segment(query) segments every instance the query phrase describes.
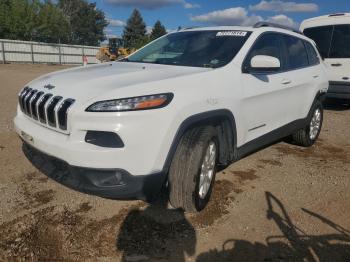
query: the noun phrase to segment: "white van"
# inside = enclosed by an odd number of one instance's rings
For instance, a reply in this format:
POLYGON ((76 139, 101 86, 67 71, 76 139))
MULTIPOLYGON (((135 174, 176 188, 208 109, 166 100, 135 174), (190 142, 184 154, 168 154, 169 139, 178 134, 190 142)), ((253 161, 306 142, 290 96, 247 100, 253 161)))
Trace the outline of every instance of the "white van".
POLYGON ((334 14, 312 18, 302 22, 300 30, 308 37, 314 40, 318 47, 327 67, 328 75, 330 82, 328 97, 333 98, 350 99, 350 13, 340 13, 338 14, 334 14))

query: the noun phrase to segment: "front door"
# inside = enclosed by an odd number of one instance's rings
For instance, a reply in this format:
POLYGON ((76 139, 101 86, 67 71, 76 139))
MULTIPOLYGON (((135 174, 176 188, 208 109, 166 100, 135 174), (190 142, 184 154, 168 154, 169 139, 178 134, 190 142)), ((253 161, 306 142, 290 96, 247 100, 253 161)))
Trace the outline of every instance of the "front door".
POLYGON ((243 73, 242 76, 243 91, 242 112, 244 117, 245 131, 245 136, 244 143, 248 142, 278 128, 286 123, 286 109, 284 99, 285 88, 292 83, 292 79, 289 78, 289 74, 283 71, 284 63, 282 44, 282 35, 277 33, 264 33, 255 43, 244 61, 243 68, 249 68, 251 59, 257 55, 262 55, 271 56, 277 58, 281 61, 281 69, 275 72, 257 72, 243 73))

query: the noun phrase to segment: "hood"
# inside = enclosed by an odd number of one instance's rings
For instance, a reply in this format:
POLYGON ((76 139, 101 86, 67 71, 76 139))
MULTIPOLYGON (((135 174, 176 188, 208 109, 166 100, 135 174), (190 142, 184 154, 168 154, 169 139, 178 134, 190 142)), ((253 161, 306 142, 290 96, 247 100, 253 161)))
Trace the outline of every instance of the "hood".
POLYGON ((55 95, 59 95, 65 98, 74 98, 77 102, 86 101, 103 94, 123 88, 136 88, 140 83, 144 85, 151 82, 157 81, 213 70, 209 68, 201 68, 163 65, 139 63, 123 62, 108 63, 84 67, 79 67, 56 72, 45 75, 35 80, 28 84, 29 87, 55 95), (45 88, 48 84, 51 89, 45 88))

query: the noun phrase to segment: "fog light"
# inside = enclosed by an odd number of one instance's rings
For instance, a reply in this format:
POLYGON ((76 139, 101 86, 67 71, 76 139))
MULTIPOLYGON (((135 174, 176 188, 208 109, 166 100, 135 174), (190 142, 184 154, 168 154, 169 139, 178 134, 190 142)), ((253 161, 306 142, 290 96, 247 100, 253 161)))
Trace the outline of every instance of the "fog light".
POLYGON ((85 138, 85 142, 88 143, 98 146, 102 147, 111 148, 123 148, 124 144, 120 137, 115 133, 114 132, 96 131, 87 131, 85 138))
POLYGON ((101 178, 99 182, 99 186, 106 187, 114 186, 123 184, 122 183, 122 173, 118 171, 116 171, 115 170, 114 175, 111 171, 110 175, 102 177, 101 178))

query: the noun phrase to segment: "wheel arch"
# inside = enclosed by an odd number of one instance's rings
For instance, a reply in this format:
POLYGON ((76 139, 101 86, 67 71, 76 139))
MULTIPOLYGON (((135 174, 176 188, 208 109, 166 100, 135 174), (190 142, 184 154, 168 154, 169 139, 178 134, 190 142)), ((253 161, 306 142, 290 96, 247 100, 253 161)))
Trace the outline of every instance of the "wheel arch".
POLYGON ((173 140, 164 165, 163 170, 164 174, 168 174, 169 169, 176 150, 182 138, 186 131, 194 127, 206 125, 211 125, 216 127, 218 133, 219 147, 219 161, 218 161, 220 165, 227 165, 233 161, 236 157, 237 147, 237 137, 236 122, 234 117, 231 111, 227 109, 221 109, 217 110, 209 111, 193 115, 184 120, 179 127, 173 140))
POLYGON ((316 101, 320 101, 322 105, 324 101, 325 101, 327 93, 322 91, 318 91, 315 96, 313 101, 312 102, 310 106, 306 117, 305 120, 306 122, 311 116, 312 111, 311 113, 313 107, 316 102, 316 101))
POLYGON ((323 102, 325 100, 327 93, 327 92, 322 91, 318 91, 315 97, 315 101, 316 99, 319 100, 321 101, 319 102, 323 102))

